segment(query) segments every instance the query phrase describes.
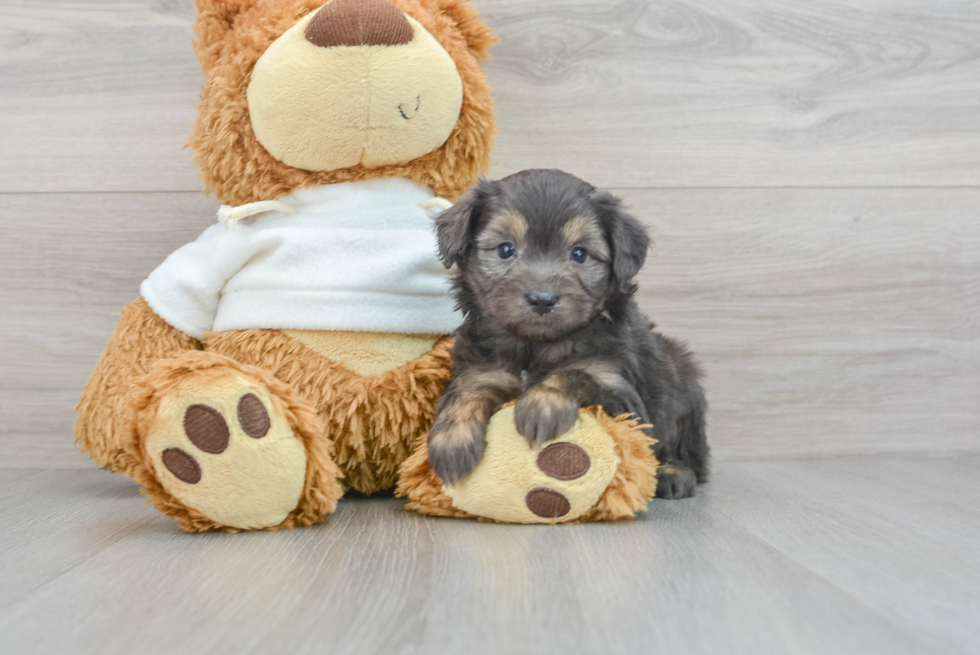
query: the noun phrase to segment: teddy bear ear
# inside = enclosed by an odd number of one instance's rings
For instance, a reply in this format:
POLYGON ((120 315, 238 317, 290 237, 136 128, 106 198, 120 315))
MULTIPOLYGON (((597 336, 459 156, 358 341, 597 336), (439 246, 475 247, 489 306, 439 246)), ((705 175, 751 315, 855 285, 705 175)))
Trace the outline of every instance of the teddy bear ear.
POLYGON ((454 21, 466 40, 470 51, 479 63, 488 58, 492 47, 498 43, 498 39, 493 33, 491 29, 483 20, 478 10, 467 0, 439 0, 439 7, 442 12, 454 21))
POLYGON ((194 47, 202 68, 206 73, 216 62, 225 39, 236 28, 236 19, 255 5, 258 0, 196 0, 196 17, 194 47))

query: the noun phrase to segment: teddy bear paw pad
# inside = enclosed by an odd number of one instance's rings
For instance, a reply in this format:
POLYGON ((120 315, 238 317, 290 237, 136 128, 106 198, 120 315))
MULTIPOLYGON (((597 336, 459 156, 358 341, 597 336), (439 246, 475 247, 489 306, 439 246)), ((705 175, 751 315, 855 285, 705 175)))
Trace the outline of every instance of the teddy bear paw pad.
POLYGON ((493 417, 487 431, 487 448, 479 465, 465 480, 443 488, 455 507, 473 515, 504 522, 523 523, 555 523, 575 520, 593 508, 612 481, 620 461, 613 440, 595 417, 583 411, 572 428, 553 442, 539 448, 530 447, 527 440, 517 432, 513 419, 513 407, 506 407, 493 417))
POLYGON ((302 442, 296 438, 286 418, 271 410, 272 404, 264 390, 255 388, 247 380, 224 380, 208 389, 181 390, 162 398, 155 423, 145 439, 144 448, 155 469, 158 480, 168 493, 185 505, 202 513, 214 522, 235 528, 252 529, 279 525, 298 504, 305 482, 307 455, 302 442))

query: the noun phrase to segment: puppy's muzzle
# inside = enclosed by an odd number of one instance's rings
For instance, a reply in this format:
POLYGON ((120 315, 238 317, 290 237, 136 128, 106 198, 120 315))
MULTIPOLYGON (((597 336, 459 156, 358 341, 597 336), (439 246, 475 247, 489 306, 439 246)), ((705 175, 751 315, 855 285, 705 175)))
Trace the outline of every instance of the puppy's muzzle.
POLYGON ((558 302, 559 296, 549 292, 531 292, 524 295, 526 300, 534 312, 540 315, 546 314, 552 311, 558 302))

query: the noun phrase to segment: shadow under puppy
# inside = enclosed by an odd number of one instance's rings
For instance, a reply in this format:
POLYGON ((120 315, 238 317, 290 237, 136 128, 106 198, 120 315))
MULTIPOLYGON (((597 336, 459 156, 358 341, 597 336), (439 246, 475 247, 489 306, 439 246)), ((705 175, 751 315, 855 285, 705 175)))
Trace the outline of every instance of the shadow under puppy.
POLYGON ((453 291, 464 316, 453 350, 454 369, 428 437, 428 459, 437 475, 446 483, 458 482, 473 470, 485 451, 485 432, 491 416, 506 402, 516 399, 515 428, 534 445, 553 440, 572 427, 582 406, 600 405, 612 416, 628 412, 653 425, 654 450, 659 462, 657 497, 682 498, 694 495, 696 483, 707 479, 709 450, 705 433, 706 405, 698 368, 686 346, 654 331, 654 325, 641 314, 633 297, 637 286, 632 282, 645 260, 650 241, 644 228, 620 207, 620 200, 569 174, 555 170, 527 170, 495 182, 482 181, 435 221, 441 259, 446 266, 458 265, 453 291))

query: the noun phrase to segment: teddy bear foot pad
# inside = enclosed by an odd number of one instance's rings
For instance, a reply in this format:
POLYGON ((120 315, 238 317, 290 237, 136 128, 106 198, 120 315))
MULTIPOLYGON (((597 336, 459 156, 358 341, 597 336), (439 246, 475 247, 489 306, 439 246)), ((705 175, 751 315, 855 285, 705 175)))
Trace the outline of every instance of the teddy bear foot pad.
POLYGON ((494 416, 487 431, 492 435, 480 464, 466 479, 455 485, 445 487, 445 493, 452 499, 454 506, 471 514, 499 521, 518 523, 545 523, 569 521, 581 517, 595 505, 612 480, 619 463, 613 440, 601 427, 595 418, 583 413, 573 428, 555 441, 538 448, 532 448, 514 426, 513 407, 506 407, 494 416))
POLYGON ((480 463, 468 477, 454 485, 443 485, 428 465, 424 443, 403 465, 398 494, 408 497, 408 507, 423 514, 478 518, 505 523, 563 523, 632 518, 645 508, 655 490, 657 462, 650 448, 653 442, 633 419, 609 417, 598 408, 583 408, 573 428, 554 441, 539 447, 532 447, 515 429, 512 404, 496 413, 487 428, 487 448, 480 463))
MULTIPOLYGON (((157 374, 146 383, 148 400, 142 414, 141 453, 147 469, 170 504, 177 504, 211 522, 210 528, 259 529, 281 526, 302 503, 307 486, 308 451, 293 425, 302 423, 304 417, 293 412, 289 401, 240 366, 226 365, 227 358, 199 353, 197 359, 208 358, 213 365, 189 370, 177 366, 177 377, 157 374)), ((332 492, 339 497, 339 487, 332 492)))

